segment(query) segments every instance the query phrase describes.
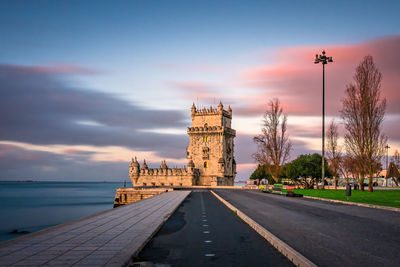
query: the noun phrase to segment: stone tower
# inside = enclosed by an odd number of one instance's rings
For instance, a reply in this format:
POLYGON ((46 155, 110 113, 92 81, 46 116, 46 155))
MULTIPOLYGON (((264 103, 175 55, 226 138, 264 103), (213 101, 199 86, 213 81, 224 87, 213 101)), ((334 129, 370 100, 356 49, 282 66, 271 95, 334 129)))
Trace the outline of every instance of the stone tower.
POLYGON ((190 143, 186 150, 188 160, 193 161, 195 168, 199 170, 200 175, 198 184, 208 186, 227 185, 231 186, 233 185, 236 172, 236 163, 234 157, 234 138, 237 132, 231 128, 232 110, 229 105, 228 110, 224 110, 221 101, 217 108, 210 107, 210 108, 197 109, 193 103, 191 110, 192 127, 187 128, 187 132, 190 138, 190 143))

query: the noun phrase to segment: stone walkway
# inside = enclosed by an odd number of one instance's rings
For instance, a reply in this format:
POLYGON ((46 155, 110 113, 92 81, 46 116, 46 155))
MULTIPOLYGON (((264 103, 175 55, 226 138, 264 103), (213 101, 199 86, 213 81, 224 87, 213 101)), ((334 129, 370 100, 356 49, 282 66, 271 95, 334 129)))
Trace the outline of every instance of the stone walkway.
POLYGON ((21 238, 0 243, 0 266, 7 266, 120 266, 128 262, 132 256, 137 254, 145 244, 186 197, 191 191, 172 191, 125 206, 100 213, 72 222, 53 227, 40 232, 34 233, 21 238))

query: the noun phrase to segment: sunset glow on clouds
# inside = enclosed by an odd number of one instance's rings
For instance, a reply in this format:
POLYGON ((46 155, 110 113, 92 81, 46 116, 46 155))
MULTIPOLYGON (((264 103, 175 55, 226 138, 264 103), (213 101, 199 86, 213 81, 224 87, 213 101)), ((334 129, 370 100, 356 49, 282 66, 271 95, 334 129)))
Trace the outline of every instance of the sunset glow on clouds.
POLYGON ((325 49, 335 62, 326 65, 326 126, 333 117, 340 123, 341 100, 347 83, 351 83, 357 65, 368 54, 372 55, 377 66, 383 74, 382 92, 387 101, 387 111, 383 129, 389 137, 390 153, 400 148, 400 95, 399 91, 400 77, 400 23, 398 19, 398 3, 372 3, 373 9, 365 9, 356 3, 292 3, 288 5, 267 2, 248 4, 216 2, 202 3, 164 3, 152 1, 110 4, 99 0, 96 6, 86 3, 76 6, 66 4, 63 8, 46 1, 41 5, 33 2, 16 3, 4 1, 0 5, 0 27, 6 39, 1 42, 3 54, 0 63, 0 180, 30 179, 59 180, 127 180, 129 160, 136 155, 139 161, 146 159, 150 166, 158 167, 162 159, 166 159, 169 166, 181 166, 186 163, 185 150, 189 140, 185 130, 190 124, 190 108, 193 102, 201 107, 215 105, 222 99, 225 109, 229 104, 233 110, 232 128, 236 129, 235 154, 239 179, 246 180, 256 166, 252 156, 256 149, 252 137, 260 132, 261 121, 269 100, 279 98, 288 117, 288 130, 293 146, 291 158, 303 153, 321 152, 322 65, 313 64, 315 55, 325 49), (323 26, 315 22, 312 15, 321 8, 331 10, 335 16, 327 16, 323 26), (348 11, 355 8, 365 15, 359 17, 348 11))
MULTIPOLYGON (((241 76, 244 86, 259 89, 259 99, 274 96, 279 96, 286 110, 290 114, 319 115, 321 109, 320 105, 322 94, 321 90, 322 76, 322 65, 313 65, 314 55, 322 52, 314 46, 305 47, 287 47, 276 51, 275 64, 259 66, 244 70, 241 76)), ((400 56, 397 52, 400 48, 400 36, 396 36, 352 45, 324 45, 328 56, 333 56, 334 62, 326 65, 326 102, 328 114, 337 114, 341 107, 341 100, 347 84, 352 82, 352 77, 359 62, 368 54, 373 56, 377 66, 383 74, 382 89, 384 96, 388 98, 388 113, 400 113, 400 95, 398 91, 398 74, 400 70, 400 56)), ((254 104, 258 109, 249 106, 249 111, 254 113, 263 111, 262 102, 254 104)))

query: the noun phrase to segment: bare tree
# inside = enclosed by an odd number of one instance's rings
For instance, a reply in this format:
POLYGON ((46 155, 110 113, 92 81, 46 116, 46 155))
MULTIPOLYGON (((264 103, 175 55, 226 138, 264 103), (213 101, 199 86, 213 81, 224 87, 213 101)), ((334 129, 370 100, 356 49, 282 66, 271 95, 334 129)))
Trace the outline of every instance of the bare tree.
POLYGON ((361 169, 359 164, 359 160, 354 156, 349 154, 342 156, 341 166, 340 171, 345 178, 348 185, 350 181, 350 178, 353 178, 356 182, 360 184, 360 188, 362 183, 363 185, 364 178, 361 174, 361 169))
POLYGON ((393 161, 397 168, 400 168, 400 154, 397 149, 396 149, 393 156, 393 161))
POLYGON ((287 115, 283 114, 283 110, 278 99, 274 99, 269 102, 267 111, 265 112, 262 127, 262 133, 254 137, 253 140, 257 145, 257 152, 252 155, 260 164, 266 165, 268 171, 271 175, 275 182, 278 182, 279 175, 281 171, 282 165, 284 165, 288 159, 291 148, 291 144, 287 134, 287 115))
POLYGON ((338 126, 333 119, 330 124, 328 129, 327 136, 327 155, 329 163, 329 166, 334 178, 334 182, 335 190, 337 190, 337 179, 339 175, 339 171, 340 169, 342 156, 341 153, 341 148, 338 144, 338 139, 339 135, 338 130, 338 126))
MULTIPOLYGON (((345 135, 345 145, 348 152, 354 155, 358 162, 362 182, 366 174, 369 180, 369 192, 373 192, 373 177, 377 167, 376 162, 379 162, 383 154, 387 138, 381 131, 383 121, 386 107, 386 99, 381 97, 381 85, 382 75, 374 64, 372 56, 368 55, 363 60, 356 69, 356 73, 354 77, 355 83, 347 85, 343 102, 343 107, 341 114, 344 121, 347 132, 345 135)), ((363 183, 360 184, 361 190, 364 190, 363 183)))
POLYGON ((346 180, 346 181, 348 185, 350 181, 350 177, 352 177, 354 178, 353 172, 353 168, 352 163, 353 165, 353 160, 351 156, 349 155, 344 155, 342 158, 340 171, 342 175, 346 180))

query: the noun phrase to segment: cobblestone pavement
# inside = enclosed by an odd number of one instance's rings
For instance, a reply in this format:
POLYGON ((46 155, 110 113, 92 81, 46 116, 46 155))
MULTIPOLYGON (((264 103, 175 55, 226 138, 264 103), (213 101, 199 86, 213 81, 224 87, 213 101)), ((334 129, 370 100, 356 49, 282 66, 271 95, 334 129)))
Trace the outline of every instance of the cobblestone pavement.
POLYGON ((97 266, 101 265, 120 266, 129 260, 143 245, 187 196, 191 191, 172 191, 125 206, 100 213, 69 223, 57 226, 13 240, 0 243, 0 266, 97 266))

